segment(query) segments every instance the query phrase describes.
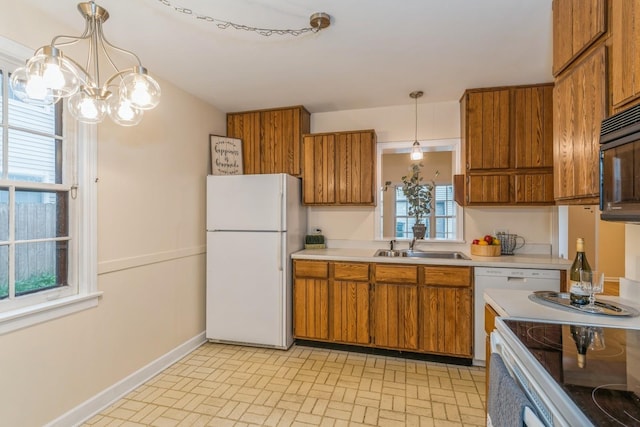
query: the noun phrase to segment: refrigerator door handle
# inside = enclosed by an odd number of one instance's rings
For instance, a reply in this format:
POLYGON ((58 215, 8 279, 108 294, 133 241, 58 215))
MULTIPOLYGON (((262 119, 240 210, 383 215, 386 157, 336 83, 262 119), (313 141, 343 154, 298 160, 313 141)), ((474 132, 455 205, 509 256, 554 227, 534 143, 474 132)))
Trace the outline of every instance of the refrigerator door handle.
POLYGON ((285 236, 285 234, 280 232, 279 247, 277 260, 278 264, 278 268, 280 272, 284 270, 283 265, 283 240, 285 236))

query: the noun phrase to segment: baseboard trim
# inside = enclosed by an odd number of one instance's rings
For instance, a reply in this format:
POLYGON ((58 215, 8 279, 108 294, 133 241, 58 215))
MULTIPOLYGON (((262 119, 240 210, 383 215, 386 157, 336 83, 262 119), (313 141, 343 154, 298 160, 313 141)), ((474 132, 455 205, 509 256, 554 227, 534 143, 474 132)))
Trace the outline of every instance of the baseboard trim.
POLYGON ((205 332, 202 332, 184 343, 165 354, 132 374, 111 386, 54 420, 47 424, 46 427, 61 427, 76 426, 89 419, 131 391, 188 354, 206 342, 205 332))

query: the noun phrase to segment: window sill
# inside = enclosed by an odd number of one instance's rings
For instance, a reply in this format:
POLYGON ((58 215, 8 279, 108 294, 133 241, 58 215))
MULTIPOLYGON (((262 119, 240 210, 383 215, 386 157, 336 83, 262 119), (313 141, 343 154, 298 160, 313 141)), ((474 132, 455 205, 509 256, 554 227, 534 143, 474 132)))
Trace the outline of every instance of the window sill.
POLYGON ((0 335, 38 324, 97 306, 99 298, 103 292, 94 292, 86 295, 76 295, 23 308, 4 313, 0 313, 0 335))

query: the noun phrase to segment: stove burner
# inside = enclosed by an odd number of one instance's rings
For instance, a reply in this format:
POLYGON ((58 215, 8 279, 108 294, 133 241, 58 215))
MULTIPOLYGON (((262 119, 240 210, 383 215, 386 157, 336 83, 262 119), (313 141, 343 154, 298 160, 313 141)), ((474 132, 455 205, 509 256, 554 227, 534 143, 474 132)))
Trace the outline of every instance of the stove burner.
POLYGON ((637 393, 622 390, 614 389, 614 387, 626 389, 627 384, 604 384, 593 389, 592 394, 592 398, 597 407, 613 421, 622 426, 629 427, 640 425, 640 399, 637 393))
MULTIPOLYGON (((548 328, 545 326, 532 326, 527 329, 527 337, 537 343, 555 350, 562 350, 563 347, 561 342, 556 341, 556 336, 550 336, 546 333, 548 328), (534 332, 539 332, 537 334, 534 332)), ((557 338, 560 338, 560 335, 557 335, 557 338)))

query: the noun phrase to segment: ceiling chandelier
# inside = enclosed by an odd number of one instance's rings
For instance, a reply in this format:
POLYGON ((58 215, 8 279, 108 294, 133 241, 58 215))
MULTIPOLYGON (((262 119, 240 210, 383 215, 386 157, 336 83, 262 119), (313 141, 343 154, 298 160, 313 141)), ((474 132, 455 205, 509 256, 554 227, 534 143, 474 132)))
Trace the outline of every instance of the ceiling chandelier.
POLYGON ((135 126, 141 121, 144 110, 154 109, 159 102, 161 92, 158 84, 148 73, 135 53, 112 45, 104 36, 102 25, 109 17, 108 11, 91 1, 78 4, 77 8, 86 21, 83 33, 78 36, 57 35, 50 44, 39 48, 23 67, 17 69, 12 75, 10 81, 11 87, 15 95, 24 102, 40 105, 51 105, 66 97, 69 113, 79 121, 87 123, 101 123, 107 113, 116 124, 124 126, 135 126), (88 42, 88 50, 84 67, 74 60, 64 54, 60 48, 78 43, 83 41, 88 42), (103 56, 115 72, 101 84, 99 57, 103 56), (121 69, 116 66, 115 55, 127 57, 129 61, 127 68, 121 69))
POLYGON ((410 155, 411 160, 417 161, 423 159, 423 152, 419 143, 417 139, 418 113, 418 109, 417 102, 418 98, 423 97, 423 91, 415 91, 410 93, 410 97, 415 100, 415 138, 412 147, 410 155))

